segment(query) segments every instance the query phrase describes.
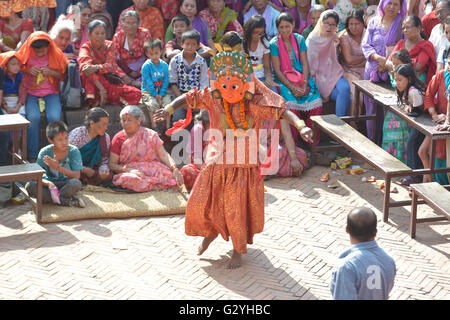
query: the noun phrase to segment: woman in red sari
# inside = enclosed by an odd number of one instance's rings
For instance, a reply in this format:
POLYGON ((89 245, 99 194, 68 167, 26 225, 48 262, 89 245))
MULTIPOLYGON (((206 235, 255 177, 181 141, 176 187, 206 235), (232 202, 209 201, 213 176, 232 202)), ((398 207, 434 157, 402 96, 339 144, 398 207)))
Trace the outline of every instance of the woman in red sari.
MULTIPOLYGON (((423 83, 427 84, 430 82, 436 71, 436 59, 433 44, 429 41, 424 39, 425 37, 423 33, 421 20, 416 15, 410 15, 404 20, 402 28, 406 39, 399 40, 392 53, 393 53, 402 49, 407 49, 413 62, 414 69, 417 76, 423 83)), ((392 72, 394 68, 392 61, 392 54, 390 55, 387 65, 392 72)))
POLYGON ((89 41, 84 44, 80 49, 79 58, 79 67, 86 100, 90 107, 102 106, 107 103, 118 105, 134 105, 138 104, 141 98, 141 90, 129 85, 134 81, 122 71, 118 66, 116 62, 117 55, 111 41, 106 40, 105 24, 99 20, 94 20, 88 24, 89 41))
POLYGON ((11 12, 10 16, 0 19, 0 47, 2 52, 12 51, 15 50, 19 50, 21 46, 26 40, 30 34, 34 31, 33 23, 31 19, 23 19, 18 16, 15 12, 11 12))
POLYGON ((141 88, 141 71, 142 66, 146 60, 146 56, 143 48, 145 42, 151 38, 150 32, 146 29, 139 27, 140 23, 139 15, 134 11, 128 11, 122 15, 122 29, 114 35, 113 40, 114 50, 118 53, 117 63, 120 68, 130 77, 134 80, 130 83, 137 88, 141 88))

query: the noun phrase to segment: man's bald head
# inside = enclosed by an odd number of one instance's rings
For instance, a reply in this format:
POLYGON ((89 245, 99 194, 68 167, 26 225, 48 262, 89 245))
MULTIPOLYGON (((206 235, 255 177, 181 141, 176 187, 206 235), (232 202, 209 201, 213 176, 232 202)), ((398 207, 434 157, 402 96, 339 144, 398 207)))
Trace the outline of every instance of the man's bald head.
POLYGON ((359 207, 354 209, 348 214, 347 219, 347 230, 351 237, 352 237, 359 241, 368 241, 373 240, 376 234, 377 230, 377 217, 375 213, 369 208, 365 207, 359 207))

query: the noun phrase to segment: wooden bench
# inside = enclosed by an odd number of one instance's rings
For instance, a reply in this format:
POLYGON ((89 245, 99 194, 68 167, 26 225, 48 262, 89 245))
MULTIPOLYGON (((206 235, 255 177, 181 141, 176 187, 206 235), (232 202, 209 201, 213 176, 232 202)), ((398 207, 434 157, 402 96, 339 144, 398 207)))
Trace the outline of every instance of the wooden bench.
POLYGON ((410 185, 412 192, 411 217, 410 222, 410 232, 411 238, 415 238, 416 230, 416 224, 419 223, 447 220, 446 219, 450 220, 450 191, 447 191, 450 187, 445 187, 435 182, 428 183, 412 184, 410 185), (425 201, 428 205, 444 216, 442 217, 437 217, 417 219, 417 206, 420 202, 418 201, 419 197, 425 201))
POLYGON ((348 124, 334 114, 315 116, 310 117, 313 123, 313 131, 317 127, 341 144, 338 146, 320 146, 312 145, 312 162, 314 165, 317 151, 339 148, 343 146, 359 156, 365 161, 375 168, 385 176, 385 190, 383 208, 383 221, 388 221, 389 207, 396 207, 405 205, 405 201, 390 201, 390 195, 391 181, 392 177, 406 176, 412 173, 412 169, 402 162, 381 148, 348 124))
POLYGON ((0 166, 0 182, 15 182, 20 181, 33 180, 37 181, 37 192, 36 199, 29 197, 28 194, 22 185, 18 184, 17 185, 19 188, 27 197, 32 204, 35 213, 37 218, 37 222, 40 223, 42 215, 42 177, 45 171, 42 167, 35 163, 27 163, 23 164, 14 165, 6 166, 0 166))

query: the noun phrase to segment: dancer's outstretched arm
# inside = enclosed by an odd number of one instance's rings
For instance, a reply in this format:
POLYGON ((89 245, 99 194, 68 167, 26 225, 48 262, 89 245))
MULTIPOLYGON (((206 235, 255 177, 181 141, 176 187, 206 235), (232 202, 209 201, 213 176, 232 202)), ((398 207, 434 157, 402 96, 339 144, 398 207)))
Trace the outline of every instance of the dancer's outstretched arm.
POLYGON ((285 119, 286 120, 292 125, 297 128, 301 136, 306 142, 313 143, 312 136, 313 138, 313 133, 311 129, 310 128, 306 126, 305 122, 299 118, 293 112, 289 110, 286 110, 283 114, 281 118, 285 119))

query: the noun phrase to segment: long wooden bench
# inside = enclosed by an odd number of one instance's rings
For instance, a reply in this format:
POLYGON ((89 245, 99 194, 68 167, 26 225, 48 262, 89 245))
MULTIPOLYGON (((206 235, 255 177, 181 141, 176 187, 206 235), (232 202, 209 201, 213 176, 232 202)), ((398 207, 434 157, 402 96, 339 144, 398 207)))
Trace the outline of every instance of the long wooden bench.
POLYGON ((323 150, 334 149, 342 146, 356 154, 380 172, 385 176, 385 190, 383 208, 383 221, 387 222, 389 214, 389 207, 396 207, 406 205, 407 201, 390 201, 390 195, 391 181, 392 177, 406 176, 412 173, 412 169, 381 148, 348 124, 334 114, 327 114, 329 115, 313 116, 311 118, 314 127, 313 130, 317 127, 342 145, 339 146, 325 147, 318 146, 314 143, 312 147, 312 163, 314 164, 317 152, 323 150))
POLYGON ((42 222, 41 221, 42 213, 42 177, 45 171, 42 167, 35 163, 24 163, 26 164, 21 164, 6 166, 0 166, 0 182, 12 182, 32 180, 37 181, 37 192, 36 199, 29 197, 24 187, 18 184, 19 189, 25 194, 32 204, 38 223, 42 222))
POLYGON ((410 225, 410 232, 411 238, 415 238, 416 230, 416 224, 419 223, 447 220, 446 219, 450 220, 450 191, 447 191, 450 187, 445 187, 435 182, 431 182, 429 183, 411 184, 412 194, 411 214, 410 225), (442 217, 437 217, 417 219, 417 206, 419 203, 419 197, 424 200, 427 204, 438 212, 444 216, 442 217))

